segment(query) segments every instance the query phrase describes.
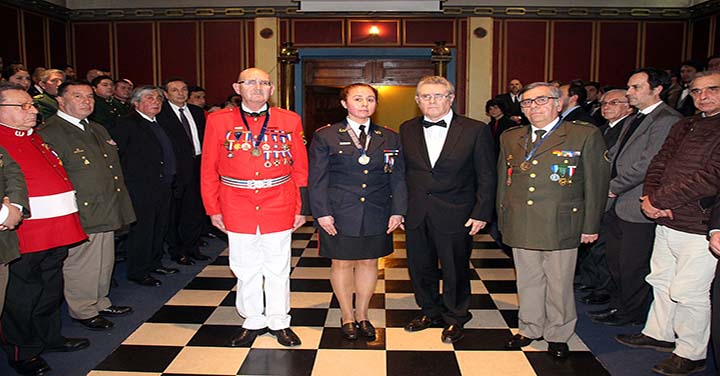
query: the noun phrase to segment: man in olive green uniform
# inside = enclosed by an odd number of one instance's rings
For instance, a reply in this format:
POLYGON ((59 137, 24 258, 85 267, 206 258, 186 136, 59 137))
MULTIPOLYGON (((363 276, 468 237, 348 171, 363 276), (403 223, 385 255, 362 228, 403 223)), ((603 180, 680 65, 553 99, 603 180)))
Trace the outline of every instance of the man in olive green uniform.
POLYGON ((105 128, 94 122, 88 122, 87 117, 92 113, 94 103, 93 90, 87 82, 70 81, 61 85, 58 91, 59 110, 55 116, 51 117, 40 131, 43 138, 58 154, 76 191, 81 223, 90 240, 70 249, 63 267, 63 275, 65 280, 64 293, 71 317, 87 328, 95 330, 111 329, 114 323, 102 316, 116 316, 126 314, 132 311, 131 307, 113 306, 108 296, 114 261, 114 231, 135 221, 135 215, 124 181, 116 145, 105 128))
POLYGON ((23 210, 26 214, 29 207, 27 189, 24 177, 19 166, 1 146, 0 149, 0 195, 3 199, 0 209, 0 315, 2 314, 5 298, 5 293, 9 276, 8 263, 20 256, 19 249, 18 238, 16 234, 13 230, 23 218, 23 210))
POLYGON ((512 247, 516 269, 519 304, 519 332, 507 343, 506 347, 516 349, 543 338, 548 342, 548 352, 555 357, 565 357, 569 355, 567 343, 573 334, 577 319, 573 294, 573 281, 578 245, 596 241, 607 195, 610 168, 602 135, 597 127, 581 122, 563 122, 558 115, 562 108, 560 89, 546 83, 534 83, 521 90, 521 106, 524 114, 530 121, 530 125, 509 129, 501 135, 498 169, 497 213, 504 242, 512 247))
POLYGON ((65 75, 63 71, 56 69, 48 69, 41 73, 39 85, 44 91, 44 92, 33 97, 33 103, 42 115, 44 120, 57 113, 58 105, 56 98, 59 85, 63 83, 65 79, 65 75))
POLYGON ((110 129, 116 118, 129 114, 130 108, 125 106, 113 96, 114 90, 113 81, 111 77, 103 75, 97 77, 92 80, 91 84, 95 93, 95 104, 93 112, 90 116, 90 120, 94 121, 103 125, 106 129, 110 129))

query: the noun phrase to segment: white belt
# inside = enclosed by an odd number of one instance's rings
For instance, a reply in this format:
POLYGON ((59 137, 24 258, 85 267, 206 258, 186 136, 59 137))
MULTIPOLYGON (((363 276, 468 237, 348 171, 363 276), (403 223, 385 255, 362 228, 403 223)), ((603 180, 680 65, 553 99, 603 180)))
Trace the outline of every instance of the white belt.
POLYGON ((260 180, 247 180, 237 179, 225 176, 220 176, 220 181, 224 184, 231 187, 245 189, 258 189, 269 188, 281 185, 289 181, 290 181, 291 175, 286 175, 280 177, 268 179, 260 180))
POLYGON ((56 194, 53 195, 29 197, 29 202, 31 217, 28 219, 44 219, 64 216, 78 211, 75 194, 75 190, 56 194))

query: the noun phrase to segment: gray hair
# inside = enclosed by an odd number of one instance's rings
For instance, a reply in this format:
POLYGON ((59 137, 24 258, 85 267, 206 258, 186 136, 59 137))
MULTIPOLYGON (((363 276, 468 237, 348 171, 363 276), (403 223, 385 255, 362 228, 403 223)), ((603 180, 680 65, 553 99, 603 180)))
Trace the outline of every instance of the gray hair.
MULTIPOLYGON (((562 91, 557 87, 550 83, 546 82, 534 82, 523 87, 519 93, 521 100, 524 99, 524 93, 532 89, 540 87, 546 87, 550 89, 551 96, 558 98, 562 97, 562 91)), ((560 99, 554 99, 557 101, 560 99)))
POLYGON ((62 75, 63 80, 64 82, 66 74, 62 71, 57 69, 47 69, 43 71, 43 72, 40 76, 40 81, 46 83, 49 78, 52 74, 57 74, 55 73, 62 75))
POLYGON ((623 97, 624 96, 625 96, 627 92, 627 90, 623 89, 613 89, 605 92, 603 94, 600 99, 602 101, 608 94, 613 93, 621 93, 623 97))
POLYGON ((693 86, 692 85, 696 79, 703 77, 707 77, 715 75, 720 75, 720 71, 704 71, 700 72, 697 72, 694 76, 689 86, 693 86))
POLYGON ((24 92, 26 92, 24 88, 21 86, 14 84, 6 83, 2 83, 4 84, 0 84, 0 103, 4 103, 5 101, 5 92, 11 90, 16 90, 24 92))
POLYGON ((417 95, 421 86, 428 84, 437 84, 445 86, 449 94, 454 94, 455 90, 454 85, 445 78, 441 76, 426 76, 421 78, 416 87, 416 95, 417 95))
POLYGON ((157 86, 146 85, 135 88, 132 93, 131 103, 136 104, 141 101, 142 96, 150 92, 157 92, 160 96, 164 98, 163 96, 164 94, 161 88, 157 86))

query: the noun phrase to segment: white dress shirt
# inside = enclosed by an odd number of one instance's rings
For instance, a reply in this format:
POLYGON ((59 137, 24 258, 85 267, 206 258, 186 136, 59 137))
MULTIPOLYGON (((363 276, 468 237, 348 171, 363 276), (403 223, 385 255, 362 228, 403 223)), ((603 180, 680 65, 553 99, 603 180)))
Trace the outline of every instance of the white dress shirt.
MULTIPOLYGON (((446 124, 446 127, 435 126, 429 127, 423 127, 423 131, 428 151, 428 156, 432 167, 434 167, 441 153, 451 124, 450 124, 453 116, 453 112, 451 109, 447 114, 436 121, 444 120, 446 124)), ((427 121, 432 121, 426 117, 423 118, 427 121)))
POLYGON ((346 119, 347 123, 351 128, 355 134, 358 138, 359 140, 360 134, 360 128, 359 130, 360 125, 365 125, 365 132, 367 136, 366 143, 366 144, 361 146, 363 146, 367 151, 368 144, 369 146, 371 136, 369 132, 370 123, 370 119, 368 119, 365 123, 361 124, 354 121, 347 117, 346 119))
POLYGON ((58 109, 57 114, 60 118, 61 118, 74 125, 84 131, 85 131, 85 126, 80 121, 84 119, 79 119, 72 116, 58 109))

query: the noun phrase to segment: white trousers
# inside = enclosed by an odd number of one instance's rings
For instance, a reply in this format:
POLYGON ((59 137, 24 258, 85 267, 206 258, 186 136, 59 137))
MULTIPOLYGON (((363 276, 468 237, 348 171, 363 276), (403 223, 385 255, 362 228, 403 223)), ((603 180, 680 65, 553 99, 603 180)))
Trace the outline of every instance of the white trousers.
POLYGON ((260 234, 259 229, 255 234, 244 234, 228 232, 229 246, 229 263, 231 269, 238 279, 236 305, 239 314, 245 318, 243 327, 247 329, 261 329, 267 327, 272 330, 278 330, 290 327, 291 318, 288 314, 290 309, 289 272, 290 274, 291 230, 264 234, 260 234))
POLYGON ((674 352, 678 356, 692 360, 705 359, 710 332, 711 307, 710 302, 710 288, 714 278, 717 260, 710 252, 706 236, 678 231, 665 226, 657 226, 655 240, 651 262, 651 272, 645 279, 653 288, 654 298, 643 333, 658 340, 677 343, 674 352))

